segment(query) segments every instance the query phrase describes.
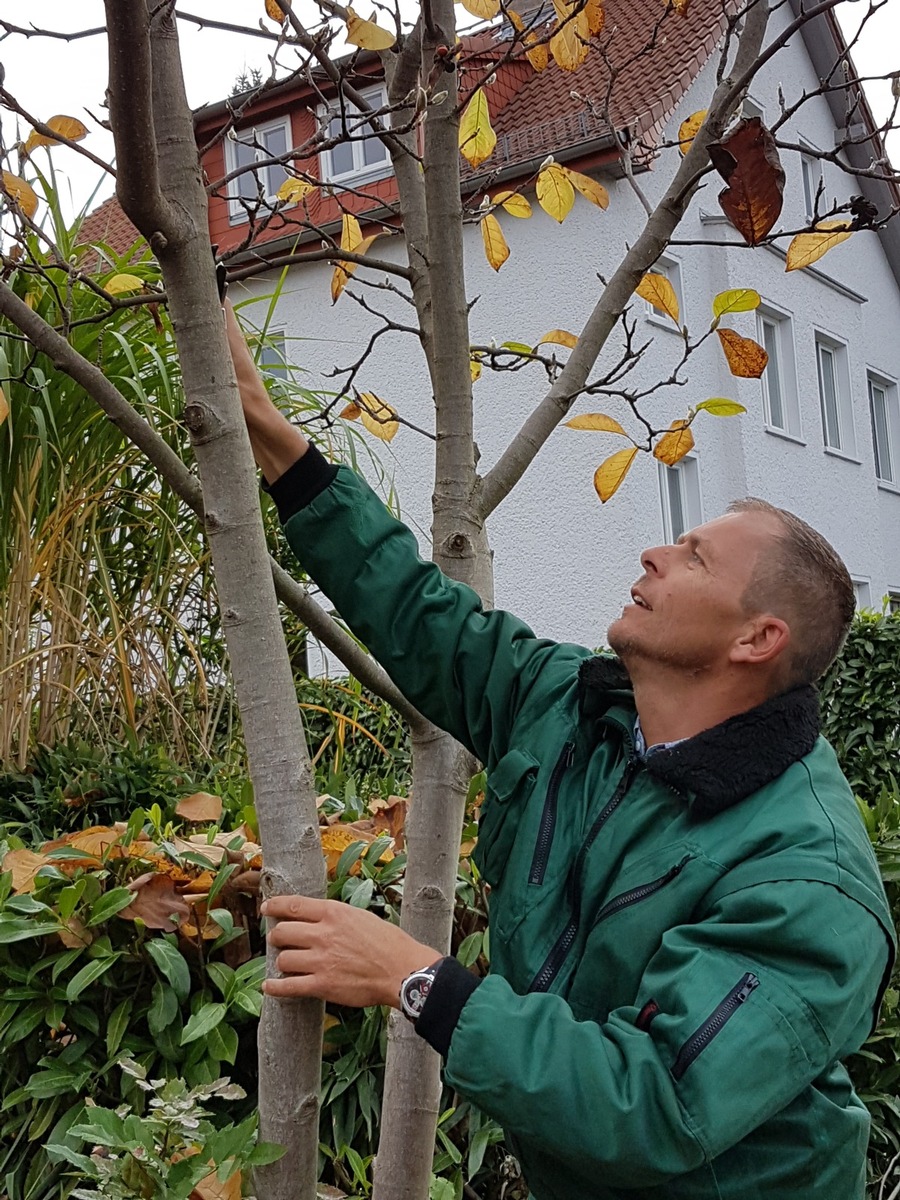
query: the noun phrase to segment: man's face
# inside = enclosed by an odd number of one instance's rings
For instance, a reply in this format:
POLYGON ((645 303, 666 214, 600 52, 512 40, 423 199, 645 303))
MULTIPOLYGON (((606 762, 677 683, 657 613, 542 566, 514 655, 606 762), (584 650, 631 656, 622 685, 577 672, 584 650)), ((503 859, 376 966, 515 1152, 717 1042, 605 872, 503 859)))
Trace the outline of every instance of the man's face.
POLYGON ((760 555, 770 551, 780 531, 776 519, 762 512, 739 512, 720 517, 684 535, 677 544, 647 549, 640 557, 645 572, 632 588, 632 600, 608 629, 608 644, 628 665, 644 660, 696 672, 710 672, 727 665, 731 648, 748 627, 748 616, 741 601, 760 555))

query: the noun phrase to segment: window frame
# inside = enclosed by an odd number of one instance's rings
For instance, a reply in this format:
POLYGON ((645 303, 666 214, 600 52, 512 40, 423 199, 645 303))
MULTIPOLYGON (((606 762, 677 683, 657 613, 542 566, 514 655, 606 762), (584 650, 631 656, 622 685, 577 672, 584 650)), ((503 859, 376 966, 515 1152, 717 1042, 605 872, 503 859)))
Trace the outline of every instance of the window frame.
POLYGON ((814 346, 816 363, 817 385, 823 441, 823 447, 826 453, 846 458, 858 463, 856 434, 852 400, 852 385, 849 367, 849 355, 847 343, 820 329, 815 329, 814 334, 814 346), (827 351, 832 359, 838 441, 837 446, 829 441, 827 404, 823 383, 821 350, 827 351))
POLYGON ((669 254, 663 254, 649 270, 649 273, 660 274, 667 278, 674 288, 678 301, 680 320, 677 324, 668 316, 655 308, 648 300, 644 300, 645 312, 645 319, 655 325, 679 335, 686 322, 682 268, 680 260, 669 254))
MULTIPOLYGON (((242 139, 249 133, 255 141, 260 140, 260 134, 265 134, 280 127, 284 131, 287 151, 293 149, 293 132, 290 114, 257 124, 244 129, 230 132, 224 140, 225 163, 227 175, 239 168, 237 144, 250 145, 242 139)), ((229 194, 227 200, 230 224, 236 224, 248 221, 249 215, 243 204, 239 195, 229 194)), ((258 174, 265 174, 264 199, 269 202, 275 202, 277 189, 270 191, 268 183, 271 166, 265 166, 258 174)), ((272 157, 256 149, 257 158, 272 157)), ((240 179, 234 179, 228 185, 229 191, 234 184, 240 184, 240 179)), ((287 164, 284 168, 287 175, 287 164)))
POLYGON ((699 465, 699 456, 694 452, 683 457, 678 463, 671 467, 661 462, 658 463, 658 481, 663 532, 667 544, 674 544, 683 533, 703 523, 703 505, 699 465), (676 476, 679 480, 680 502, 684 524, 684 528, 677 532, 674 524, 669 490, 670 480, 676 476))
POLYGON ((886 594, 884 598, 887 611, 892 614, 900 611, 900 587, 888 587, 886 594))
POLYGON ((868 368, 866 374, 867 396, 876 480, 879 486, 887 490, 900 491, 900 404, 897 381, 882 372, 868 368), (883 454, 879 452, 872 389, 876 387, 882 391, 884 399, 884 419, 887 444, 885 448, 890 461, 891 477, 887 478, 880 471, 883 454))
POLYGON ((801 144, 807 152, 802 152, 800 158, 804 213, 807 224, 811 225, 815 217, 815 203, 821 183, 823 199, 824 197, 824 173, 822 161, 816 155, 816 148, 805 139, 801 139, 801 144), (810 177, 810 172, 814 174, 814 178, 810 177))
POLYGON ((764 301, 757 310, 757 340, 767 350, 764 324, 771 325, 775 330, 778 376, 784 425, 777 425, 772 418, 770 392, 768 378, 768 366, 759 380, 763 402, 764 429, 769 433, 805 444, 799 400, 799 389, 797 373, 797 361, 793 319, 790 313, 764 301))
MULTIPOLYGON (((389 176, 392 170, 392 163, 386 147, 381 143, 385 156, 383 160, 373 164, 361 162, 365 143, 361 141, 351 141, 343 144, 350 147, 354 163, 353 170, 339 173, 332 172, 332 149, 321 150, 318 155, 320 177, 324 183, 340 185, 351 180, 363 180, 368 181, 389 176)), ((377 102, 372 107, 381 107, 387 104, 387 88, 383 82, 360 91, 364 100, 377 102)), ((336 117, 340 116, 340 104, 328 102, 318 105, 317 116, 321 127, 326 127, 336 117)), ((345 99, 348 121, 358 111, 345 99)))
POLYGON ((860 612, 865 609, 872 609, 871 581, 868 577, 856 576, 851 576, 854 592, 856 599, 856 613, 860 612))
POLYGON ((751 96, 746 95, 741 106, 741 119, 751 119, 758 116, 765 125, 765 107, 751 96))

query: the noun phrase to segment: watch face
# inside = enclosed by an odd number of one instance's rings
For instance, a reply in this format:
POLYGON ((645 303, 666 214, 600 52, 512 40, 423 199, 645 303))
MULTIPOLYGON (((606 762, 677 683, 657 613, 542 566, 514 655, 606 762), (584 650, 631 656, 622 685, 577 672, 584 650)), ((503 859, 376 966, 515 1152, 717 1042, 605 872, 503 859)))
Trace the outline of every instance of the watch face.
POLYGON ((404 982, 401 994, 401 1005, 406 1015, 416 1019, 421 1013, 432 986, 435 972, 431 970, 414 972, 404 982))

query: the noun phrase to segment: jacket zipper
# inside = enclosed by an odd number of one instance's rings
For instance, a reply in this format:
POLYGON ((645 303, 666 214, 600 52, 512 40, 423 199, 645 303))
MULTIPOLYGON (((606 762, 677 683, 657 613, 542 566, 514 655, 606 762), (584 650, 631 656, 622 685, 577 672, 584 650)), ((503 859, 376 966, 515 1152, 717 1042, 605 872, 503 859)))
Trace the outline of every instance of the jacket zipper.
POLYGON ((575 742, 566 742, 551 775, 541 817, 540 825, 528 883, 535 885, 542 884, 552 844, 556 821, 558 796, 563 776, 574 760, 575 742))
POLYGON ((603 826, 623 800, 639 767, 638 759, 631 757, 616 789, 593 824, 576 858, 569 880, 569 890, 572 915, 569 922, 550 951, 544 963, 530 985, 529 992, 544 992, 549 989, 565 960, 579 929, 581 914, 581 880, 587 855, 603 826))
POLYGON ((602 907, 595 918, 594 926, 623 909, 635 903, 645 900, 672 881, 679 875, 689 860, 687 855, 681 862, 669 869, 666 873, 655 880, 636 887, 615 897, 602 907))
POLYGON ((682 1046, 671 1069, 671 1074, 674 1080, 680 1080, 689 1066, 715 1037, 724 1026, 758 986, 760 982, 756 974, 746 973, 737 984, 720 1003, 713 1012, 682 1046))

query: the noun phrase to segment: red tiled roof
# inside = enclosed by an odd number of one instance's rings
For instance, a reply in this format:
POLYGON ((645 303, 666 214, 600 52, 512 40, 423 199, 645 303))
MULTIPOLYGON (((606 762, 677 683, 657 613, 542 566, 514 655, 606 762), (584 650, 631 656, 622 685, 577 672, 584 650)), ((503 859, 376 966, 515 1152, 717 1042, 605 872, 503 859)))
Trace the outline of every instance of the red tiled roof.
POLYGON ((88 243, 102 243, 109 246, 116 255, 121 256, 133 247, 141 236, 122 210, 117 199, 113 195, 85 218, 80 229, 80 241, 88 243))

